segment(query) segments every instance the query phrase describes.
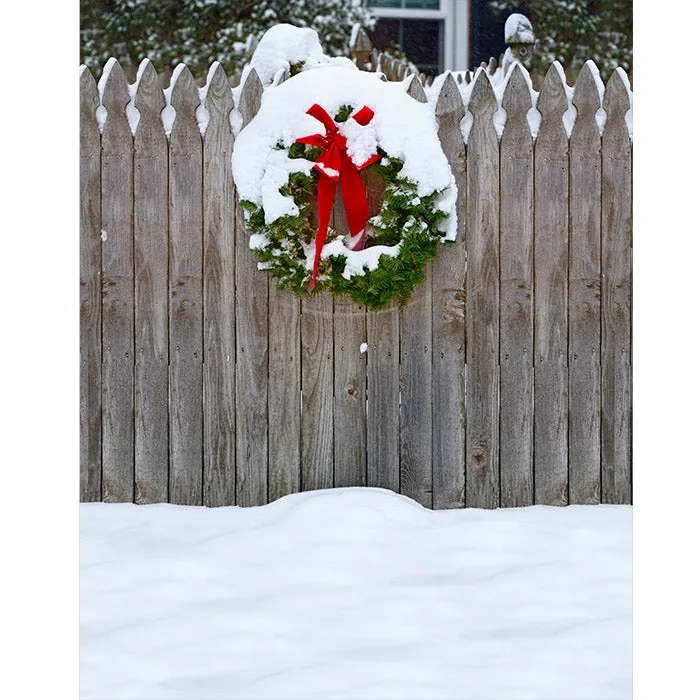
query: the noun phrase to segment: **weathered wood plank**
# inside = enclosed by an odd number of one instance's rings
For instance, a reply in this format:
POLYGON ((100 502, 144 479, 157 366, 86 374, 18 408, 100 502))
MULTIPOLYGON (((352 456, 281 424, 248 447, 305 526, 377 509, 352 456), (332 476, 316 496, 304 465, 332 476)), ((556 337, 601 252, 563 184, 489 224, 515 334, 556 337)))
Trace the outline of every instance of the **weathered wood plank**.
POLYGON ((235 275, 234 241, 235 197, 231 166, 233 143, 230 119, 233 102, 229 81, 221 65, 217 63, 209 76, 208 87, 204 103, 210 117, 203 141, 203 316, 204 350, 203 383, 203 504, 209 506, 233 505, 235 501, 235 275))
POLYGON ((101 389, 101 364, 102 360, 101 339, 101 170, 100 135, 96 118, 96 111, 99 105, 99 95, 94 78, 87 67, 82 67, 80 77, 80 433, 80 501, 100 501, 102 496, 101 389))
POLYGON ((333 425, 334 429, 334 487, 366 485, 366 450, 367 428, 366 403, 366 354, 360 352, 360 345, 366 341, 367 332, 366 325, 367 311, 346 297, 336 296, 333 300, 334 368, 334 390, 335 396, 333 425))
POLYGON ((399 303, 393 302, 382 310, 368 312, 367 323, 367 485, 391 490, 398 493, 400 489, 400 458, 399 443, 400 421, 399 388, 399 303))
MULTIPOLYGON (((400 492, 430 509, 433 505, 432 412, 432 263, 427 263, 424 283, 417 287, 406 305, 400 312, 400 355, 399 378, 400 406, 400 492)), ((419 80, 415 76, 409 85, 408 94, 420 102, 427 102, 425 94, 419 80)))
POLYGON ((533 143, 526 113, 532 106, 532 99, 522 68, 513 69, 501 101, 507 117, 500 145, 500 170, 501 174, 500 213, 501 240, 500 249, 500 507, 530 506, 534 503, 533 464, 533 171, 533 143))
POLYGON ((105 66, 106 77, 99 82, 103 85, 102 104, 107 112, 102 139, 102 338, 103 354, 102 377, 102 453, 103 465, 102 496, 104 501, 133 502, 134 498, 134 285, 133 256, 133 139, 124 109, 130 100, 126 79, 118 62, 112 61, 105 66))
MULTIPOLYGON (((237 205, 235 241, 236 252, 235 265, 236 290, 235 301, 236 327, 236 503, 242 506, 262 505, 268 501, 268 309, 268 275, 258 270, 254 254, 249 249, 249 237, 245 230, 243 210, 237 205)), ((247 125, 258 111, 263 89, 257 73, 253 68, 249 74, 243 87, 238 108, 243 118, 243 126, 247 125)))
POLYGON ((432 399, 433 507, 439 509, 465 507, 465 399, 464 382, 465 360, 465 262, 466 246, 465 225, 466 181, 466 152, 460 124, 466 114, 458 87, 452 75, 448 74, 439 94, 435 110, 439 125, 438 134, 442 147, 455 178, 457 187, 458 234, 455 242, 441 246, 432 271, 432 399))
POLYGON ((168 391, 168 144, 160 115, 166 103, 155 69, 149 61, 140 68, 134 104, 140 115, 134 138, 134 242, 135 344, 135 398, 134 402, 135 440, 134 468, 135 474, 135 502, 140 503, 167 502, 169 458, 168 391))
POLYGON ((334 433, 333 366, 334 351, 333 342, 333 298, 327 292, 321 292, 307 298, 301 298, 301 376, 302 399, 301 434, 301 487, 303 491, 333 488, 334 433))
MULTIPOLYGON (((366 355, 360 352, 360 345, 366 341, 367 331, 366 326, 367 310, 346 296, 334 296, 333 300, 334 404, 333 428, 334 482, 334 487, 361 486, 366 484, 366 442, 367 438, 366 393, 366 355)), ((332 214, 332 226, 339 235, 348 235, 349 231, 342 197, 337 193, 332 214)))
POLYGON ((632 415, 631 336, 632 210, 631 204, 632 148, 624 117, 630 106, 629 95, 620 70, 613 72, 606 86, 603 104, 607 117, 602 140, 602 356, 602 501, 606 503, 632 503, 631 427, 632 415))
POLYGON ((300 463, 301 391, 300 300, 290 292, 277 289, 276 284, 270 279, 269 284, 269 358, 268 381, 269 500, 272 501, 288 494, 298 492, 301 487, 300 463))
POLYGON ((499 506, 499 403, 498 398, 499 376, 499 253, 498 244, 499 222, 499 147, 493 119, 498 104, 485 71, 479 71, 472 91, 468 109, 474 115, 467 145, 466 173, 467 206, 466 341, 467 357, 466 380, 466 505, 472 507, 493 508, 499 506))
POLYGON ((170 459, 170 502, 193 505, 202 504, 203 447, 202 368, 203 343, 202 310, 202 140, 195 114, 199 101, 197 88, 189 69, 185 68, 176 75, 170 100, 176 114, 170 136, 169 169, 170 215, 170 459))
POLYGON ((542 118, 535 146, 535 251, 535 448, 535 500, 536 504, 565 505, 568 501, 568 384, 567 361, 568 331, 567 308, 568 250, 568 200, 569 184, 568 141, 562 118, 568 106, 559 64, 553 64, 547 72, 537 105, 542 118))
POLYGON ((578 112, 570 139, 569 318, 569 503, 591 504, 600 503, 601 382, 600 378, 600 274, 601 138, 595 115, 601 103, 596 79, 587 62, 579 72, 572 101, 578 112))

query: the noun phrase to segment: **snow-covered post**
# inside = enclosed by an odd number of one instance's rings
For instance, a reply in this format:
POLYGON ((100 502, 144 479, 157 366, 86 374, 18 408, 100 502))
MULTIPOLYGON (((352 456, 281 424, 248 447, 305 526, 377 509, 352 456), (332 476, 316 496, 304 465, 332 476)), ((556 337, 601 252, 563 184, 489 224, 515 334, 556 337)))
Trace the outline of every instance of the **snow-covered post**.
POLYGON ((537 42, 531 22, 526 16, 518 13, 514 13, 507 18, 504 29, 504 37, 507 48, 503 60, 503 73, 506 74, 510 65, 514 62, 526 63, 532 55, 536 46, 537 42))
POLYGON ((354 24, 349 42, 350 52, 353 58, 355 65, 361 70, 368 70, 368 66, 371 61, 371 57, 373 46, 371 41, 365 30, 358 24, 354 24))

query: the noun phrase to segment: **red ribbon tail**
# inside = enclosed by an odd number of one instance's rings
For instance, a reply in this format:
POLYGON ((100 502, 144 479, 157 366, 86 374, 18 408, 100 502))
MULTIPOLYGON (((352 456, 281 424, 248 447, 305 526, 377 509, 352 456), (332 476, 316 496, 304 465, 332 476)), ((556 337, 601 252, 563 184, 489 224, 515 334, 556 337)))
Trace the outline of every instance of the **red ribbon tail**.
POLYGON ((319 179, 317 187, 318 197, 318 203, 319 225, 316 236, 315 243, 315 251, 312 275, 307 289, 310 294, 312 292, 316 284, 321 253, 326 237, 335 195, 337 181, 328 177, 322 175, 319 179))
POLYGON ((350 235, 353 238, 361 234, 360 238, 353 246, 352 250, 361 250, 364 244, 366 227, 369 216, 369 209, 363 181, 359 171, 347 155, 343 153, 342 175, 340 180, 342 196, 350 235))

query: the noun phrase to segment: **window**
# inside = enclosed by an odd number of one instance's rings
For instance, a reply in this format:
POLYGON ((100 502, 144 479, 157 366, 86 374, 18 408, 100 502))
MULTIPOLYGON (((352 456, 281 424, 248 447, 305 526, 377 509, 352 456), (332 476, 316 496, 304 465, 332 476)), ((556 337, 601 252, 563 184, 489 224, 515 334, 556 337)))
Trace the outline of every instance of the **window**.
POLYGON ((407 56, 408 60, 415 64, 418 70, 428 75, 437 75, 443 72, 444 20, 391 18, 381 17, 377 20, 372 38, 373 44, 381 51, 397 47, 407 56))
POLYGON ((440 9, 440 0, 372 0, 371 5, 375 8, 397 8, 420 9, 432 9, 436 10, 440 9))

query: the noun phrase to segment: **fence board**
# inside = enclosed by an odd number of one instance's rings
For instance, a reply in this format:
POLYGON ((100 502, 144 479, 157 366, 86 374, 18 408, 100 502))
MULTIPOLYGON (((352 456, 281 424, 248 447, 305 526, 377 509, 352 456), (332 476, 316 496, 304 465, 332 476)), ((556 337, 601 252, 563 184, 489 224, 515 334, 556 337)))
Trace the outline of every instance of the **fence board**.
POLYGON ((631 446, 632 379, 631 374, 631 319, 632 211, 631 205, 632 175, 631 166, 632 148, 624 117, 630 106, 629 94, 620 73, 615 71, 606 85, 603 106, 608 116, 602 140, 602 381, 602 500, 606 503, 632 503, 631 446))
POLYGON ((235 199, 231 165, 233 142, 230 119, 233 102, 229 81, 221 65, 217 64, 212 74, 204 102, 209 118, 203 141, 203 305, 204 360, 203 371, 203 446, 204 450, 203 473, 203 504, 209 506, 227 505, 235 502, 235 304, 234 243, 235 199))
POLYGON ((101 332, 101 182, 100 135, 96 118, 96 111, 99 105, 99 96, 94 77, 85 66, 80 75, 80 326, 80 501, 100 501, 102 496, 101 471, 102 460, 101 427, 101 332))
MULTIPOLYGON (((258 270, 254 255, 249 249, 249 239, 244 227, 243 210, 237 205, 235 238, 236 244, 235 275, 236 281, 235 309, 236 319, 236 503, 242 506, 260 505, 267 502, 268 492, 268 286, 267 275, 258 270)), ((257 73, 254 69, 249 73, 241 92, 240 102, 237 106, 242 115, 244 128, 258 111, 263 89, 257 73)))
POLYGON ((569 503, 595 504, 600 502, 600 262, 601 140, 595 114, 601 105, 597 84, 588 62, 579 73, 572 101, 578 112, 570 140, 569 320, 569 503))
POLYGON ((399 315, 398 302, 393 302, 382 310, 367 313, 367 322, 367 485, 400 492, 400 458, 399 443, 400 421, 399 386, 399 315))
POLYGON ((466 291, 466 339, 467 357, 466 380, 466 505, 485 508, 497 507, 499 503, 498 403, 499 281, 498 225, 499 219, 499 145, 492 118, 498 106, 487 74, 482 69, 476 77, 468 108, 473 115, 473 121, 467 145, 466 168, 467 197, 466 230, 468 249, 466 291))
MULTIPOLYGON (((432 372, 431 368, 432 354, 432 262, 426 265, 424 282, 415 289, 407 304, 400 312, 400 356, 399 379, 400 405, 400 492, 428 508, 432 507, 432 484, 433 474, 432 451, 432 372)), ((408 88, 408 94, 420 102, 426 102, 425 92, 415 75, 408 88)))
POLYGON ((133 502, 134 498, 134 429, 133 420, 134 398, 134 351, 133 204, 133 140, 125 111, 126 106, 130 100, 126 79, 119 63, 114 61, 104 83, 102 105, 107 111, 102 140, 102 332, 103 362, 102 369, 103 501, 133 502))
MULTIPOLYGON (((367 428, 366 405, 366 355, 360 352, 360 345, 366 341, 367 332, 366 325, 367 310, 346 297, 336 296, 333 301, 334 368, 333 372, 334 394, 333 438, 334 442, 334 487, 366 485, 366 446, 367 428)), ((342 197, 337 193, 332 214, 332 225, 339 235, 345 235, 349 233, 342 197)))
POLYGON ((501 194, 500 203, 500 267, 501 271, 500 288, 500 505, 504 507, 525 506, 534 503, 533 482, 533 206, 533 146, 527 114, 532 105, 531 94, 522 70, 516 67, 511 74, 502 101, 507 117, 500 145, 501 194))
POLYGON ((134 253, 135 333, 135 397, 134 408, 135 430, 135 501, 140 504, 168 501, 169 434, 168 411, 168 145, 161 117, 165 100, 155 68, 149 61, 142 70, 133 103, 140 115, 134 138, 134 253))
POLYGON ((568 142, 562 119, 567 107, 565 88, 555 64, 548 70, 537 104, 542 118, 535 146, 535 446, 535 503, 560 506, 568 502, 568 456, 567 452, 568 400, 567 355, 568 334, 567 315, 568 239, 568 142))
POLYGON ((441 509, 465 506, 465 399, 464 382, 465 360, 465 247, 464 224, 466 193, 466 152, 460 124, 466 114, 457 85, 450 73, 444 82, 435 105, 439 126, 438 134, 444 152, 455 178, 457 187, 458 236, 455 242, 442 246, 433 264, 432 277, 432 399, 433 507, 441 509))
POLYGON ((301 482, 302 490, 333 488, 334 430, 333 393, 334 389, 333 374, 333 299, 327 292, 302 298, 300 327, 301 336, 302 400, 301 433, 301 482))
POLYGON ((174 503, 195 505, 202 504, 203 449, 202 366, 203 347, 202 292, 202 140, 195 114, 200 103, 197 88, 190 71, 186 68, 178 74, 172 89, 171 102, 176 114, 170 137, 169 181, 170 197, 170 479, 170 500, 174 503))

